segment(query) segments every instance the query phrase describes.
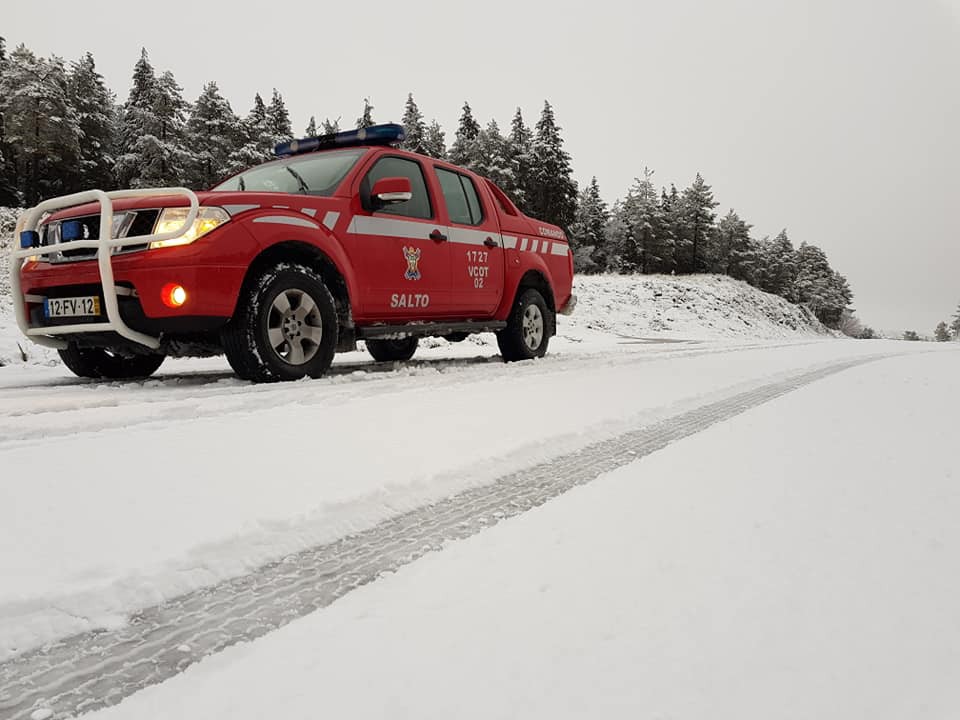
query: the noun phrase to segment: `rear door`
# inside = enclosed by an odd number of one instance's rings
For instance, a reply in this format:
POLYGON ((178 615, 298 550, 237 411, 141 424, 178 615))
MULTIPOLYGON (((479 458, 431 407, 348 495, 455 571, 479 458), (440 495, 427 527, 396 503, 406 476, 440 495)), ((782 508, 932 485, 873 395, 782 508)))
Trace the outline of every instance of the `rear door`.
POLYGON ((448 218, 448 234, 450 249, 451 303, 456 314, 465 318, 491 317, 499 305, 503 289, 504 260, 503 245, 497 214, 470 175, 435 164, 434 170, 446 207, 448 218))
POLYGON ((450 252, 446 234, 437 212, 437 204, 431 194, 422 163, 410 157, 385 155, 378 158, 362 179, 360 186, 361 198, 367 197, 377 180, 388 177, 405 177, 410 179, 413 195, 410 201, 386 206, 376 211, 362 209, 354 215, 347 230, 351 237, 352 253, 357 259, 363 293, 360 303, 364 317, 374 320, 396 321, 440 317, 450 310, 450 285, 449 274, 450 252))

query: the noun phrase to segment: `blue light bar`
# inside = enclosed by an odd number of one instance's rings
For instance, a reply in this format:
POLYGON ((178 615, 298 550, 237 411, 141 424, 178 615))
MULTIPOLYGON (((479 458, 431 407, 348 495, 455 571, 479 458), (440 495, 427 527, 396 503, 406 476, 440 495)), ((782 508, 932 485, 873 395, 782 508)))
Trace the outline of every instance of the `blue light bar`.
POLYGON ((323 149, 338 148, 369 145, 390 145, 402 142, 406 136, 402 126, 394 123, 371 126, 355 130, 294 140, 276 145, 274 152, 279 157, 301 154, 323 149))

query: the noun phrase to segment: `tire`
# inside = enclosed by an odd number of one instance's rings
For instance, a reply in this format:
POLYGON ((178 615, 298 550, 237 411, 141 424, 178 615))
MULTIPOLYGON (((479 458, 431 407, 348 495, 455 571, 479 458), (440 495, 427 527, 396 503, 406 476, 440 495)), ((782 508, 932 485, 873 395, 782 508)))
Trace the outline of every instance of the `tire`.
POLYGON ((543 357, 546 353, 554 325, 554 316, 540 292, 531 288, 522 292, 509 316, 507 327, 497 333, 497 342, 503 358, 507 362, 532 359, 538 357, 543 357))
POLYGON ((101 348, 78 348, 73 342, 66 349, 58 350, 61 359, 66 367, 78 377, 113 380, 143 378, 149 377, 159 368, 165 359, 165 355, 138 355, 126 357, 101 348))
POLYGON ((318 272, 306 266, 293 263, 282 263, 265 271, 242 290, 234 316, 222 331, 222 341, 229 364, 240 378, 257 382, 291 381, 307 377, 320 377, 329 369, 336 351, 339 329, 334 300, 318 272))
POLYGON ((409 336, 401 339, 370 339, 366 341, 366 347, 375 360, 382 362, 398 361, 403 362, 410 360, 415 353, 418 346, 418 337, 409 336))

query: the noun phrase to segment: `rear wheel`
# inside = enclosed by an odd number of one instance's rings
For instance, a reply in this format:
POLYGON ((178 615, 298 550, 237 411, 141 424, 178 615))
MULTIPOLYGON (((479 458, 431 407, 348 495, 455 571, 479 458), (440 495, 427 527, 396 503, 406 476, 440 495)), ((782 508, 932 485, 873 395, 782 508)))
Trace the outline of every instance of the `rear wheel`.
POLYGON ((165 355, 137 355, 128 357, 100 348, 80 348, 71 342, 67 348, 58 351, 61 359, 66 367, 77 376, 86 378, 107 379, 125 379, 144 378, 150 376, 158 369, 165 359, 165 355))
POLYGON ((365 341, 368 350, 375 360, 382 362, 397 361, 404 362, 412 358, 418 346, 418 337, 407 337, 399 339, 372 339, 365 341))
POLYGON ((330 367, 335 353, 339 330, 334 301, 321 276, 314 270, 304 265, 283 263, 266 271, 243 292, 236 313, 223 331, 223 345, 229 363, 240 378, 261 382, 296 380, 306 376, 319 377, 330 367))
POLYGON ((507 327, 497 333, 497 341, 502 356, 505 361, 525 360, 544 356, 547 350, 554 320, 553 315, 539 291, 531 288, 524 291, 518 299, 508 319, 507 327))

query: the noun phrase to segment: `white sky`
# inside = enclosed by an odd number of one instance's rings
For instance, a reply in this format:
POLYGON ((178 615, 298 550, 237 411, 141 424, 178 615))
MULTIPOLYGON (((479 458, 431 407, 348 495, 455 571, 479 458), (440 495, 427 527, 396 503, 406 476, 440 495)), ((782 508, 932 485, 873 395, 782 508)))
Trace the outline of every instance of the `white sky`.
POLYGON ((297 133, 303 130, 310 115, 338 117, 351 126, 369 95, 377 121, 400 120, 407 92, 412 92, 426 117, 439 119, 451 139, 465 99, 483 124, 493 116, 505 129, 519 104, 532 126, 546 98, 554 105, 580 183, 596 175, 608 200, 621 196, 645 165, 655 169, 658 183, 686 186, 698 170, 712 184, 722 212, 734 206, 763 236, 787 227, 793 241, 819 244, 852 283, 857 311, 866 323, 893 331, 909 327, 928 334, 960 304, 960 245, 954 219, 960 186, 960 0, 599 0, 577 4, 488 0, 481 4, 370 1, 324 5, 297 1, 262 5, 172 0, 159 5, 103 0, 75 3, 35 0, 4 5, 0 30, 10 48, 22 42, 38 53, 75 58, 90 49, 111 88, 123 99, 141 46, 146 46, 158 71, 170 68, 193 101, 206 80, 215 79, 236 110, 245 115, 257 90, 268 98, 273 86, 285 96, 297 133))

